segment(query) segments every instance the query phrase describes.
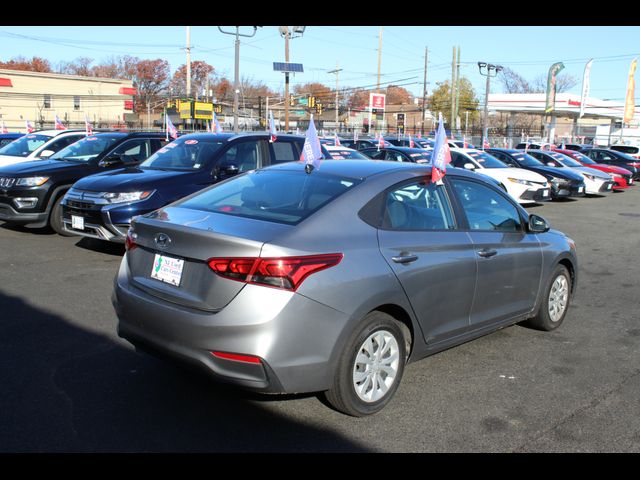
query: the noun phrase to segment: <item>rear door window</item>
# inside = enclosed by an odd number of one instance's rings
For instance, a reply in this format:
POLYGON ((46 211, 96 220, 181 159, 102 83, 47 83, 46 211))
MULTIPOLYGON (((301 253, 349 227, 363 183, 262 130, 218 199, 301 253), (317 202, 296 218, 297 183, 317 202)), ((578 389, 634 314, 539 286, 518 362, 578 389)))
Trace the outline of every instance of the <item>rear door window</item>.
POLYGON ((268 152, 266 142, 266 140, 248 140, 237 142, 226 150, 219 159, 218 166, 222 169, 227 168, 232 165, 236 165, 239 173, 257 169, 269 162, 265 162, 265 151, 268 152))
POLYGON ((295 161, 299 161, 299 155, 297 155, 297 148, 293 142, 285 141, 277 141, 270 144, 272 151, 272 163, 276 164, 281 163, 295 161))
POLYGON ((428 230, 447 230, 455 228, 452 211, 445 193, 444 189, 431 182, 418 181, 401 187, 388 192, 385 199, 385 208, 382 228, 393 230, 409 230, 413 231, 428 230))

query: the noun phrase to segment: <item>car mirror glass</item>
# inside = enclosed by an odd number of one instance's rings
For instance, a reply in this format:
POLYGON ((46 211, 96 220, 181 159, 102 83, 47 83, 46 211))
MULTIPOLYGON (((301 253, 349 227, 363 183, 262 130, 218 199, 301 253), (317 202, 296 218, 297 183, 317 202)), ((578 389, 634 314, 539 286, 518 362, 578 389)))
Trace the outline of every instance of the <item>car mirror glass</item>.
POLYGON ((530 214, 528 222, 528 228, 529 232, 536 233, 542 233, 547 232, 550 228, 550 226, 546 220, 542 217, 538 215, 534 214, 530 214))
POLYGON ((48 158, 54 154, 55 152, 52 150, 43 150, 39 155, 40 158, 48 158))

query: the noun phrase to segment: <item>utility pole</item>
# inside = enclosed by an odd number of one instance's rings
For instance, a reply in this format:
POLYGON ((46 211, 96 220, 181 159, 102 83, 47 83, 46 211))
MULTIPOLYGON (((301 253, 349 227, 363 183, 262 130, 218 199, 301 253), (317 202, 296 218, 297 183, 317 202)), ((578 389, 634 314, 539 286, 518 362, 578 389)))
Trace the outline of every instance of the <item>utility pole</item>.
POLYGON ((235 58, 234 81, 234 103, 233 107, 234 119, 234 132, 238 134, 238 120, 239 98, 240 87, 239 82, 239 61, 240 43, 239 36, 248 37, 253 37, 256 33, 257 27, 253 25, 253 33, 250 35, 239 33, 239 26, 236 26, 236 33, 225 31, 218 25, 219 32, 226 34, 235 35, 236 38, 235 43, 235 58))
MULTIPOLYGON (((289 64, 289 41, 291 38, 295 38, 302 36, 306 27, 304 26, 293 26, 290 30, 290 26, 280 26, 279 29, 280 34, 285 38, 285 63, 289 64)), ((289 132, 289 72, 288 69, 285 73, 285 132, 289 132)))
POLYGON ((381 67, 381 60, 382 42, 382 38, 383 28, 384 27, 380 26, 379 33, 378 57, 377 83, 377 93, 380 93, 380 87, 381 67))
POLYGON ((428 53, 428 49, 429 48, 425 47, 425 55, 424 78, 423 91, 422 112, 421 131, 421 135, 425 134, 424 130, 424 126, 426 113, 426 106, 427 84, 427 75, 428 53))
POLYGON ((488 96, 490 92, 490 79, 496 76, 504 67, 497 65, 489 64, 485 62, 477 62, 480 74, 487 77, 486 84, 485 100, 484 109, 483 122, 482 149, 484 150, 485 141, 488 141, 488 96), (483 73, 483 69, 486 69, 486 73, 483 73), (492 71, 494 72, 492 75, 492 71))
POLYGON ((343 70, 339 68, 338 69, 339 65, 337 61, 336 68, 337 69, 327 72, 331 74, 334 73, 336 74, 336 84, 335 107, 335 116, 336 130, 338 130, 339 124, 339 110, 338 106, 339 98, 338 84, 339 72, 343 70))
POLYGON ((456 78, 456 89, 455 108, 455 112, 454 121, 456 125, 456 130, 458 126, 459 107, 460 87, 460 45, 457 48, 457 55, 456 78))
POLYGON ((452 68, 451 75, 451 100, 450 117, 449 126, 452 133, 455 126, 455 109, 456 87, 456 48, 454 45, 453 50, 452 68))
POLYGON ((191 64, 190 49, 191 51, 190 42, 190 26, 187 26, 186 29, 186 96, 188 100, 191 93, 191 64))

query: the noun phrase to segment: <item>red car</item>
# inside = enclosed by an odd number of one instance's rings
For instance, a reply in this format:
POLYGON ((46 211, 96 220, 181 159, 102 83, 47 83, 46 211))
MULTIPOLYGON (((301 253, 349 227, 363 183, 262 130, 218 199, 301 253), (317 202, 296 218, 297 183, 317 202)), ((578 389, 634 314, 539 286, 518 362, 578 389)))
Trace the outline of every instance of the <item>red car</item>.
POLYGON ((632 172, 623 168, 611 165, 599 164, 593 160, 578 151, 573 150, 553 149, 556 151, 568 156, 586 166, 590 168, 596 169, 606 173, 612 176, 615 183, 612 189, 618 191, 626 189, 633 183, 632 172))

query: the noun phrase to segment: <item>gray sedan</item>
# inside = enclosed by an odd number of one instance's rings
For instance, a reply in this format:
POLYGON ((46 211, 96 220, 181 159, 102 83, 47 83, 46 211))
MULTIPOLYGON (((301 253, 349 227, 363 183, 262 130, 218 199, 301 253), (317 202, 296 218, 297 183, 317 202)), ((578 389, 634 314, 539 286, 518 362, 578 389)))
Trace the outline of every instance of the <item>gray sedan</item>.
POLYGON ((362 416, 378 412, 390 401, 399 386, 405 364, 520 321, 538 329, 553 330, 564 320, 576 285, 578 266, 574 242, 562 233, 551 229, 542 216, 530 215, 500 188, 469 172, 450 168, 441 184, 430 183, 431 166, 405 163, 346 161, 324 161, 320 167, 308 174, 301 163, 286 163, 243 174, 196 193, 134 221, 127 237, 127 250, 115 280, 113 303, 119 319, 118 334, 142 350, 202 367, 217 379, 259 391, 273 393, 322 392, 333 407, 350 415, 362 416))

